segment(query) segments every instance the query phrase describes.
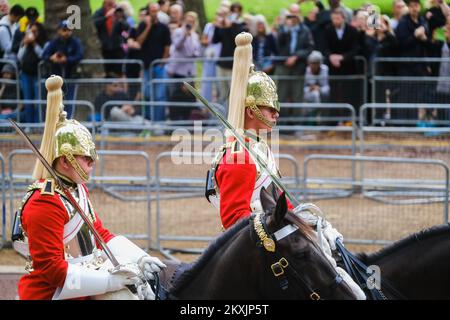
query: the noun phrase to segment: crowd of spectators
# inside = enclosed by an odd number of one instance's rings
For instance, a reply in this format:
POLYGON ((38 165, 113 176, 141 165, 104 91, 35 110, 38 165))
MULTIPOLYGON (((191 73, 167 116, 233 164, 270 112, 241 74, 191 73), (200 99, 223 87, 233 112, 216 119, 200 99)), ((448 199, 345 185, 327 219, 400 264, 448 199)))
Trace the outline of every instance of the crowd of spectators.
MULTIPOLYGON (((244 30, 253 33, 253 58, 255 67, 277 78, 280 102, 344 102, 359 107, 357 91, 365 90, 346 80, 345 76, 375 72, 382 76, 441 76, 444 80, 424 84, 411 95, 404 88, 392 86, 386 89, 392 102, 427 102, 434 97, 444 101, 450 97, 450 82, 443 77, 450 77, 450 61, 431 64, 423 62, 377 64, 375 70, 365 70, 357 57, 364 57, 369 67, 375 58, 392 57, 436 57, 449 58, 450 28, 450 8, 443 0, 432 0, 426 11, 419 0, 392 0, 392 17, 377 14, 370 4, 354 10, 347 7, 339 0, 328 0, 328 9, 321 0, 312 0, 315 6, 304 18, 299 3, 311 0, 301 0, 282 10, 271 26, 264 16, 246 14, 241 3, 222 1, 213 18, 201 31, 197 13, 185 10, 183 1, 160 0, 138 10, 138 21, 133 19, 134 13, 129 1, 104 0, 102 5, 92 16, 104 59, 134 59, 142 61, 143 71, 137 64, 104 64, 105 77, 111 80, 95 100, 95 119, 100 120, 102 103, 112 100, 195 101, 180 81, 160 82, 151 87, 146 85, 143 93, 139 85, 120 85, 120 78, 143 78, 146 84, 152 79, 174 79, 203 77, 201 92, 208 100, 226 105, 229 91, 229 82, 222 80, 231 77, 235 36, 244 30), (200 75, 196 63, 179 60, 180 58, 212 58, 203 62, 200 75), (167 63, 158 63, 158 59, 174 59, 167 63)), ((22 98, 38 99, 38 64, 44 60, 46 73, 58 74, 67 79, 74 77, 78 63, 84 58, 83 47, 66 20, 60 22, 54 39, 47 39, 40 15, 33 6, 25 10, 20 5, 8 6, 7 0, 0 0, 0 53, 4 59, 12 59, 18 64, 22 98)), ((196 108, 167 108, 163 105, 155 107, 151 115, 138 113, 130 104, 107 109, 104 118, 122 121, 134 121, 143 117, 153 120, 177 120, 203 118, 204 114, 196 108)), ((39 116, 33 104, 24 105, 23 122, 39 122, 39 116)), ((11 84, 5 81, 0 88, 0 99, 13 98, 18 95, 5 87, 11 84)), ((10 79, 16 75, 7 64, 0 64, 2 79, 10 79)), ((16 116, 14 110, 2 105, 1 118, 16 116)), ((64 99, 74 99, 74 87, 68 84, 64 99)), ((375 97, 376 101, 385 102, 384 90, 380 90, 375 97)), ((290 116, 302 114, 300 109, 292 109, 284 114, 290 116)), ((66 106, 69 116, 73 113, 71 106, 66 106)), ((408 118, 417 118, 418 114, 410 114, 408 118)))

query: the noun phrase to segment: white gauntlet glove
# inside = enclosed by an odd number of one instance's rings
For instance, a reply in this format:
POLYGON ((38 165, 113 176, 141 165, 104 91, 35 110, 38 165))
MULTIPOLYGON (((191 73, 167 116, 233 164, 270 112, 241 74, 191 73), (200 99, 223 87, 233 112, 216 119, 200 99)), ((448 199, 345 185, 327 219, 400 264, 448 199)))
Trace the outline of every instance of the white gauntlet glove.
POLYGON ((325 220, 323 222, 324 227, 323 228, 323 233, 330 246, 331 250, 336 250, 336 241, 339 240, 342 244, 343 242, 343 236, 336 229, 332 227, 331 223, 330 223, 325 220))
POLYGON ((110 240, 107 244, 113 254, 125 258, 131 262, 137 264, 147 280, 154 280, 153 272, 160 272, 162 268, 167 266, 157 258, 149 255, 147 253, 132 242, 123 236, 119 235, 110 240))
POLYGON ((137 287, 137 293, 140 301, 141 300, 155 300, 155 295, 148 282, 145 282, 137 287))
POLYGON ((106 292, 117 291, 123 289, 127 286, 136 284, 140 282, 140 280, 134 270, 127 268, 127 266, 120 266, 120 269, 112 271, 109 276, 107 285, 106 292))
POLYGON ((316 214, 311 213, 311 211, 315 211, 322 215, 322 214, 319 208, 314 205, 310 203, 303 203, 294 208, 293 213, 297 216, 299 217, 310 226, 316 226, 319 219, 319 215, 314 215, 316 214))
POLYGON ((319 234, 319 239, 321 236, 321 232, 329 244, 331 250, 336 250, 336 240, 343 242, 343 236, 336 229, 332 227, 331 223, 325 220, 321 217, 310 212, 313 211, 317 212, 322 215, 321 211, 316 205, 309 203, 303 203, 296 207, 293 212, 310 226, 316 227, 316 229, 319 234))
POLYGON ((148 255, 144 255, 139 259, 137 263, 139 267, 143 273, 146 279, 151 280, 155 280, 155 278, 153 274, 155 272, 160 273, 161 269, 166 267, 166 265, 160 261, 157 257, 153 257, 148 255))

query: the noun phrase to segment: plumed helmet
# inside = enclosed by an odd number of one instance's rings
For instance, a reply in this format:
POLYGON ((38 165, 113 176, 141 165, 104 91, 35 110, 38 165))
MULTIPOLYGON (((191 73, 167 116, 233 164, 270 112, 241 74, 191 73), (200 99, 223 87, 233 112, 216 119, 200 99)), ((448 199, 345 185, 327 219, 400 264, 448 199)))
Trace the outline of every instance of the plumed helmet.
MULTIPOLYGON (((64 80, 59 76, 52 75, 46 80, 47 96, 47 105, 45 125, 40 151, 48 163, 52 164, 58 157, 65 156, 78 173, 83 180, 87 181, 88 177, 75 160, 74 156, 88 156, 96 161, 98 157, 92 137, 88 129, 76 120, 70 120, 66 119, 66 113, 63 109, 61 88, 64 80)), ((51 177, 41 162, 37 160, 33 174, 34 179, 45 179, 51 177)))
POLYGON ((268 75, 261 71, 255 71, 252 62, 252 35, 246 32, 242 32, 235 37, 236 48, 234 52, 234 55, 228 111, 228 122, 236 129, 243 129, 244 125, 245 112, 245 108, 251 108, 259 119, 271 127, 273 124, 266 121, 258 108, 262 106, 273 108, 279 112, 280 108, 278 100, 277 90, 274 82, 268 75))

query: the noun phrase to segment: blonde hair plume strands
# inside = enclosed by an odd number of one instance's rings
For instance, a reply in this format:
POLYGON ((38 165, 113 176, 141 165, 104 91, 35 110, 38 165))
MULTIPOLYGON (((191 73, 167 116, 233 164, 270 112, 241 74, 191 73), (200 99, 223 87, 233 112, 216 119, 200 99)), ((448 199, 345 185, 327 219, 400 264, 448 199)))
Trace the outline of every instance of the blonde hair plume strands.
MULTIPOLYGON (((230 91, 228 109, 228 120, 232 126, 238 130, 243 129, 244 127, 245 101, 247 93, 247 89, 250 67, 252 63, 252 47, 251 43, 253 38, 251 34, 246 32, 241 32, 235 39, 236 47, 234 52, 234 56, 230 91)), ((225 135, 229 136, 231 135, 228 131, 225 135)))
MULTIPOLYGON (((63 79, 59 76, 52 75, 46 80, 45 84, 48 92, 47 95, 47 103, 45 125, 43 137, 41 143, 40 152, 51 166, 55 156, 55 136, 57 125, 60 119, 60 115, 63 110, 62 99, 63 96, 61 88, 63 84, 63 79)), ((50 175, 40 161, 36 160, 33 176, 34 179, 41 179, 50 178, 50 175)))

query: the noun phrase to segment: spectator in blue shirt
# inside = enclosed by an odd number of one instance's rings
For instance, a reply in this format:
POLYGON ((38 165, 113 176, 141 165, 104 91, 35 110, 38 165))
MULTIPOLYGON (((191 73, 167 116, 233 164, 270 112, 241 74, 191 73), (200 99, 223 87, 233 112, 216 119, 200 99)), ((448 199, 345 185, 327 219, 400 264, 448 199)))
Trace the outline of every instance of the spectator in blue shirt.
MULTIPOLYGON (((83 56, 83 48, 79 39, 73 35, 73 30, 69 26, 67 20, 62 20, 59 25, 56 38, 46 43, 42 55, 43 60, 47 62, 49 66, 49 73, 62 76, 66 80, 74 77, 77 67, 83 56)), ((67 90, 65 100, 73 100, 74 98, 75 87, 71 84, 67 84, 67 90)), ((72 106, 66 106, 67 115, 70 119, 72 115, 72 106)))

